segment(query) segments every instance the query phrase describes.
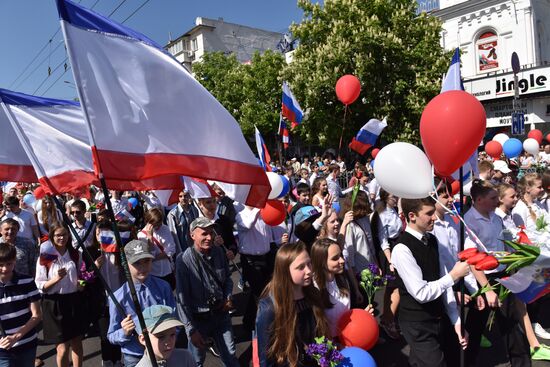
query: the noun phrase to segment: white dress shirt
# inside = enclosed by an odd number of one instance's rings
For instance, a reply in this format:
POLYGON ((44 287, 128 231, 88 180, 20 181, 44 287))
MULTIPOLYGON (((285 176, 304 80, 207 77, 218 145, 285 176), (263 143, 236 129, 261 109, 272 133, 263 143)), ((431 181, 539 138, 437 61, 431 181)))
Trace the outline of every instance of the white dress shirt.
POLYGON ((390 244, 388 240, 393 239, 399 236, 402 230, 403 225, 401 219, 399 215, 395 209, 386 207, 383 211, 379 213, 378 234, 378 238, 380 242, 382 250, 390 249, 390 244))
POLYGON ((508 214, 499 208, 495 208, 495 214, 499 216, 502 219, 504 227, 509 230, 513 233, 515 234, 519 231, 512 217, 512 213, 508 214))
MULTIPOLYGON (((157 240, 150 244, 151 252, 154 256, 160 255, 161 251, 156 241, 161 245, 165 254, 170 257, 170 259, 165 258, 153 261, 151 275, 162 277, 169 275, 173 271, 171 257, 176 253, 176 245, 171 232, 167 226, 163 224, 159 229, 153 231, 153 238, 157 240)), ((137 238, 147 241, 147 236, 143 231, 139 231, 137 238)))
MULTIPOLYGON (((486 251, 482 247, 478 245, 476 240, 473 236, 474 234, 485 247, 488 252, 500 251, 505 251, 506 249, 503 243, 500 239, 502 238, 502 232, 504 228, 503 222, 501 218, 493 212, 490 213, 489 218, 484 217, 472 206, 464 216, 465 223, 473 234, 467 231, 466 233, 465 248, 476 248, 480 251, 486 251)), ((500 265, 496 269, 485 271, 487 273, 499 272, 505 269, 505 265, 500 265)))
MULTIPOLYGON (((440 263, 440 274, 445 274, 440 278, 434 281, 428 282, 423 279, 422 269, 418 265, 410 249, 402 243, 398 243, 394 248, 392 252, 392 264, 396 269, 408 292, 416 301, 422 304, 435 300, 443 295, 443 301, 448 315, 452 323, 456 325, 460 323, 460 319, 454 294, 453 289, 454 282, 451 276, 445 272, 444 266, 440 263)), ((423 237, 423 234, 409 227, 404 230, 419 240, 423 237)))
MULTIPOLYGON (((434 224, 434 228, 431 233, 435 235, 439 244, 439 260, 445 269, 445 273, 449 273, 453 268, 458 260, 458 253, 460 250, 460 225, 454 221, 450 214, 445 214, 443 219, 437 219, 434 224)), ((466 287, 471 294, 474 294, 478 289, 476 278, 471 274, 469 274, 464 278, 466 287)))
POLYGON ((550 220, 549 216, 539 203, 535 201, 529 207, 523 200, 519 200, 516 205, 512 210, 512 217, 513 221, 517 227, 523 225, 527 230, 532 231, 536 231, 536 219, 543 217, 545 219, 546 223, 550 224, 550 220), (531 216, 531 211, 535 214, 535 219, 531 216))
MULTIPOLYGON (((329 299, 331 304, 333 305, 332 308, 325 308, 325 314, 332 338, 339 335, 338 323, 343 313, 347 312, 350 308, 350 297, 345 295, 341 293, 339 289, 335 279, 331 281, 327 281, 326 286, 327 291, 329 295, 329 299)), ((316 282, 314 282, 315 287, 319 288, 316 282)))
POLYGON ((236 214, 236 222, 239 238, 239 252, 248 255, 264 255, 270 251, 270 245, 273 235, 271 228, 260 217, 260 209, 256 208, 245 208, 236 214))
POLYGON ((48 271, 47 267, 40 264, 40 258, 37 263, 35 282, 39 291, 46 294, 69 294, 77 291, 78 278, 77 267, 80 268, 82 262, 80 253, 78 264, 74 263, 70 256, 69 251, 65 251, 64 255, 59 254, 56 249, 58 257, 57 259, 53 261, 48 271), (65 268, 67 272, 67 275, 54 285, 49 288, 45 293, 44 290, 44 284, 55 277, 61 268, 65 268))

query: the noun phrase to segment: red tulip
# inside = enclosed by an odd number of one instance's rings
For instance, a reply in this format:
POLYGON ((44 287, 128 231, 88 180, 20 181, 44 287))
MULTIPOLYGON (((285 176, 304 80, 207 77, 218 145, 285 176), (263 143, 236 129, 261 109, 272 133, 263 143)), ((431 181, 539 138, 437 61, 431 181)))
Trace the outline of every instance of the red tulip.
POLYGON ((523 244, 527 244, 531 245, 532 243, 529 238, 527 234, 524 232, 524 226, 522 226, 521 225, 518 235, 518 242, 523 244))
POLYGON ((487 254, 484 252, 479 252, 479 253, 469 258, 467 261, 468 264, 473 265, 477 264, 480 261, 487 257, 487 254))
POLYGON ((499 263, 497 259, 493 256, 489 255, 484 258, 475 264, 475 268, 480 271, 491 270, 496 269, 499 265, 499 263))
POLYGON ((462 251, 458 253, 458 256, 459 260, 463 261, 466 260, 475 255, 479 252, 478 251, 476 248, 469 248, 467 249, 462 251))

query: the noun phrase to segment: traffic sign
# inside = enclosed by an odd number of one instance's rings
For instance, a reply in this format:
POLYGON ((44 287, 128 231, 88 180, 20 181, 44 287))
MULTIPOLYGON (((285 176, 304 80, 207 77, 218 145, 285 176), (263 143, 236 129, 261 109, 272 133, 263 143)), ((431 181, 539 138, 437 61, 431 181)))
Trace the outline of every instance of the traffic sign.
POLYGON ((523 135, 525 132, 525 117, 523 112, 513 112, 512 115, 512 130, 511 134, 514 135, 523 135))

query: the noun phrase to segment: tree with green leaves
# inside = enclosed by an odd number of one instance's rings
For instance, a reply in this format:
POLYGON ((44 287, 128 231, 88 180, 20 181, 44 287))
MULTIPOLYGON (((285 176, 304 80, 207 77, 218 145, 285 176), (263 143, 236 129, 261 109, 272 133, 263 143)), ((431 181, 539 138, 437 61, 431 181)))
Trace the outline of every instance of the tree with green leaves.
POLYGON ((362 125, 372 117, 381 119, 387 115, 388 125, 383 134, 385 140, 392 141, 396 140, 419 143, 418 125, 423 108, 439 91, 442 77, 450 61, 450 55, 440 47, 441 22, 436 18, 426 14, 416 14, 416 0, 325 0, 323 5, 305 0, 298 0, 298 5, 304 12, 303 22, 291 26, 292 34, 300 41, 292 61, 286 68, 283 75, 289 82, 294 94, 306 110, 306 119, 297 130, 306 141, 324 146, 337 146, 343 126, 344 107, 336 97, 335 86, 338 79, 345 74, 352 74, 360 78, 362 90, 358 100, 349 106, 345 125, 343 145, 348 143, 362 125))
POLYGON ((266 140, 274 142, 277 131, 281 106, 281 88, 282 82, 279 78, 285 64, 284 57, 280 53, 269 50, 261 54, 256 51, 250 63, 244 64, 239 63, 234 55, 226 55, 221 52, 206 53, 201 62, 193 64, 193 72, 198 81, 216 97, 221 104, 232 114, 239 123, 244 135, 250 139, 254 136, 254 125, 256 125, 266 140))

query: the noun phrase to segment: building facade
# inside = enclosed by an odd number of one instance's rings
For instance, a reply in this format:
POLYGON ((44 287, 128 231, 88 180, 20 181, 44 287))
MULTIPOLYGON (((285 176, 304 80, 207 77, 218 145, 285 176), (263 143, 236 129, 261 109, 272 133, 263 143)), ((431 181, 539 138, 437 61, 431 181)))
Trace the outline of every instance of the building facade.
POLYGON ((226 22, 221 18, 216 20, 203 17, 196 17, 195 26, 176 39, 168 43, 165 47, 176 59, 190 70, 193 63, 200 61, 205 52, 214 52, 219 51, 229 54, 235 54, 238 61, 244 63, 249 62, 256 51, 262 52, 269 49, 273 50, 277 50, 277 44, 281 41, 283 34, 232 23, 226 22))
POLYGON ((544 123, 550 120, 550 0, 431 0, 423 1, 419 0, 419 7, 440 18, 443 22, 441 41, 443 47, 449 51, 459 47, 461 51, 461 70, 465 89, 481 101, 487 111, 487 128, 491 130, 502 129, 511 125, 511 115, 513 110, 514 80, 511 64, 512 53, 517 52, 521 67, 519 74, 519 109, 525 113, 526 130, 537 128, 549 133, 544 123))

